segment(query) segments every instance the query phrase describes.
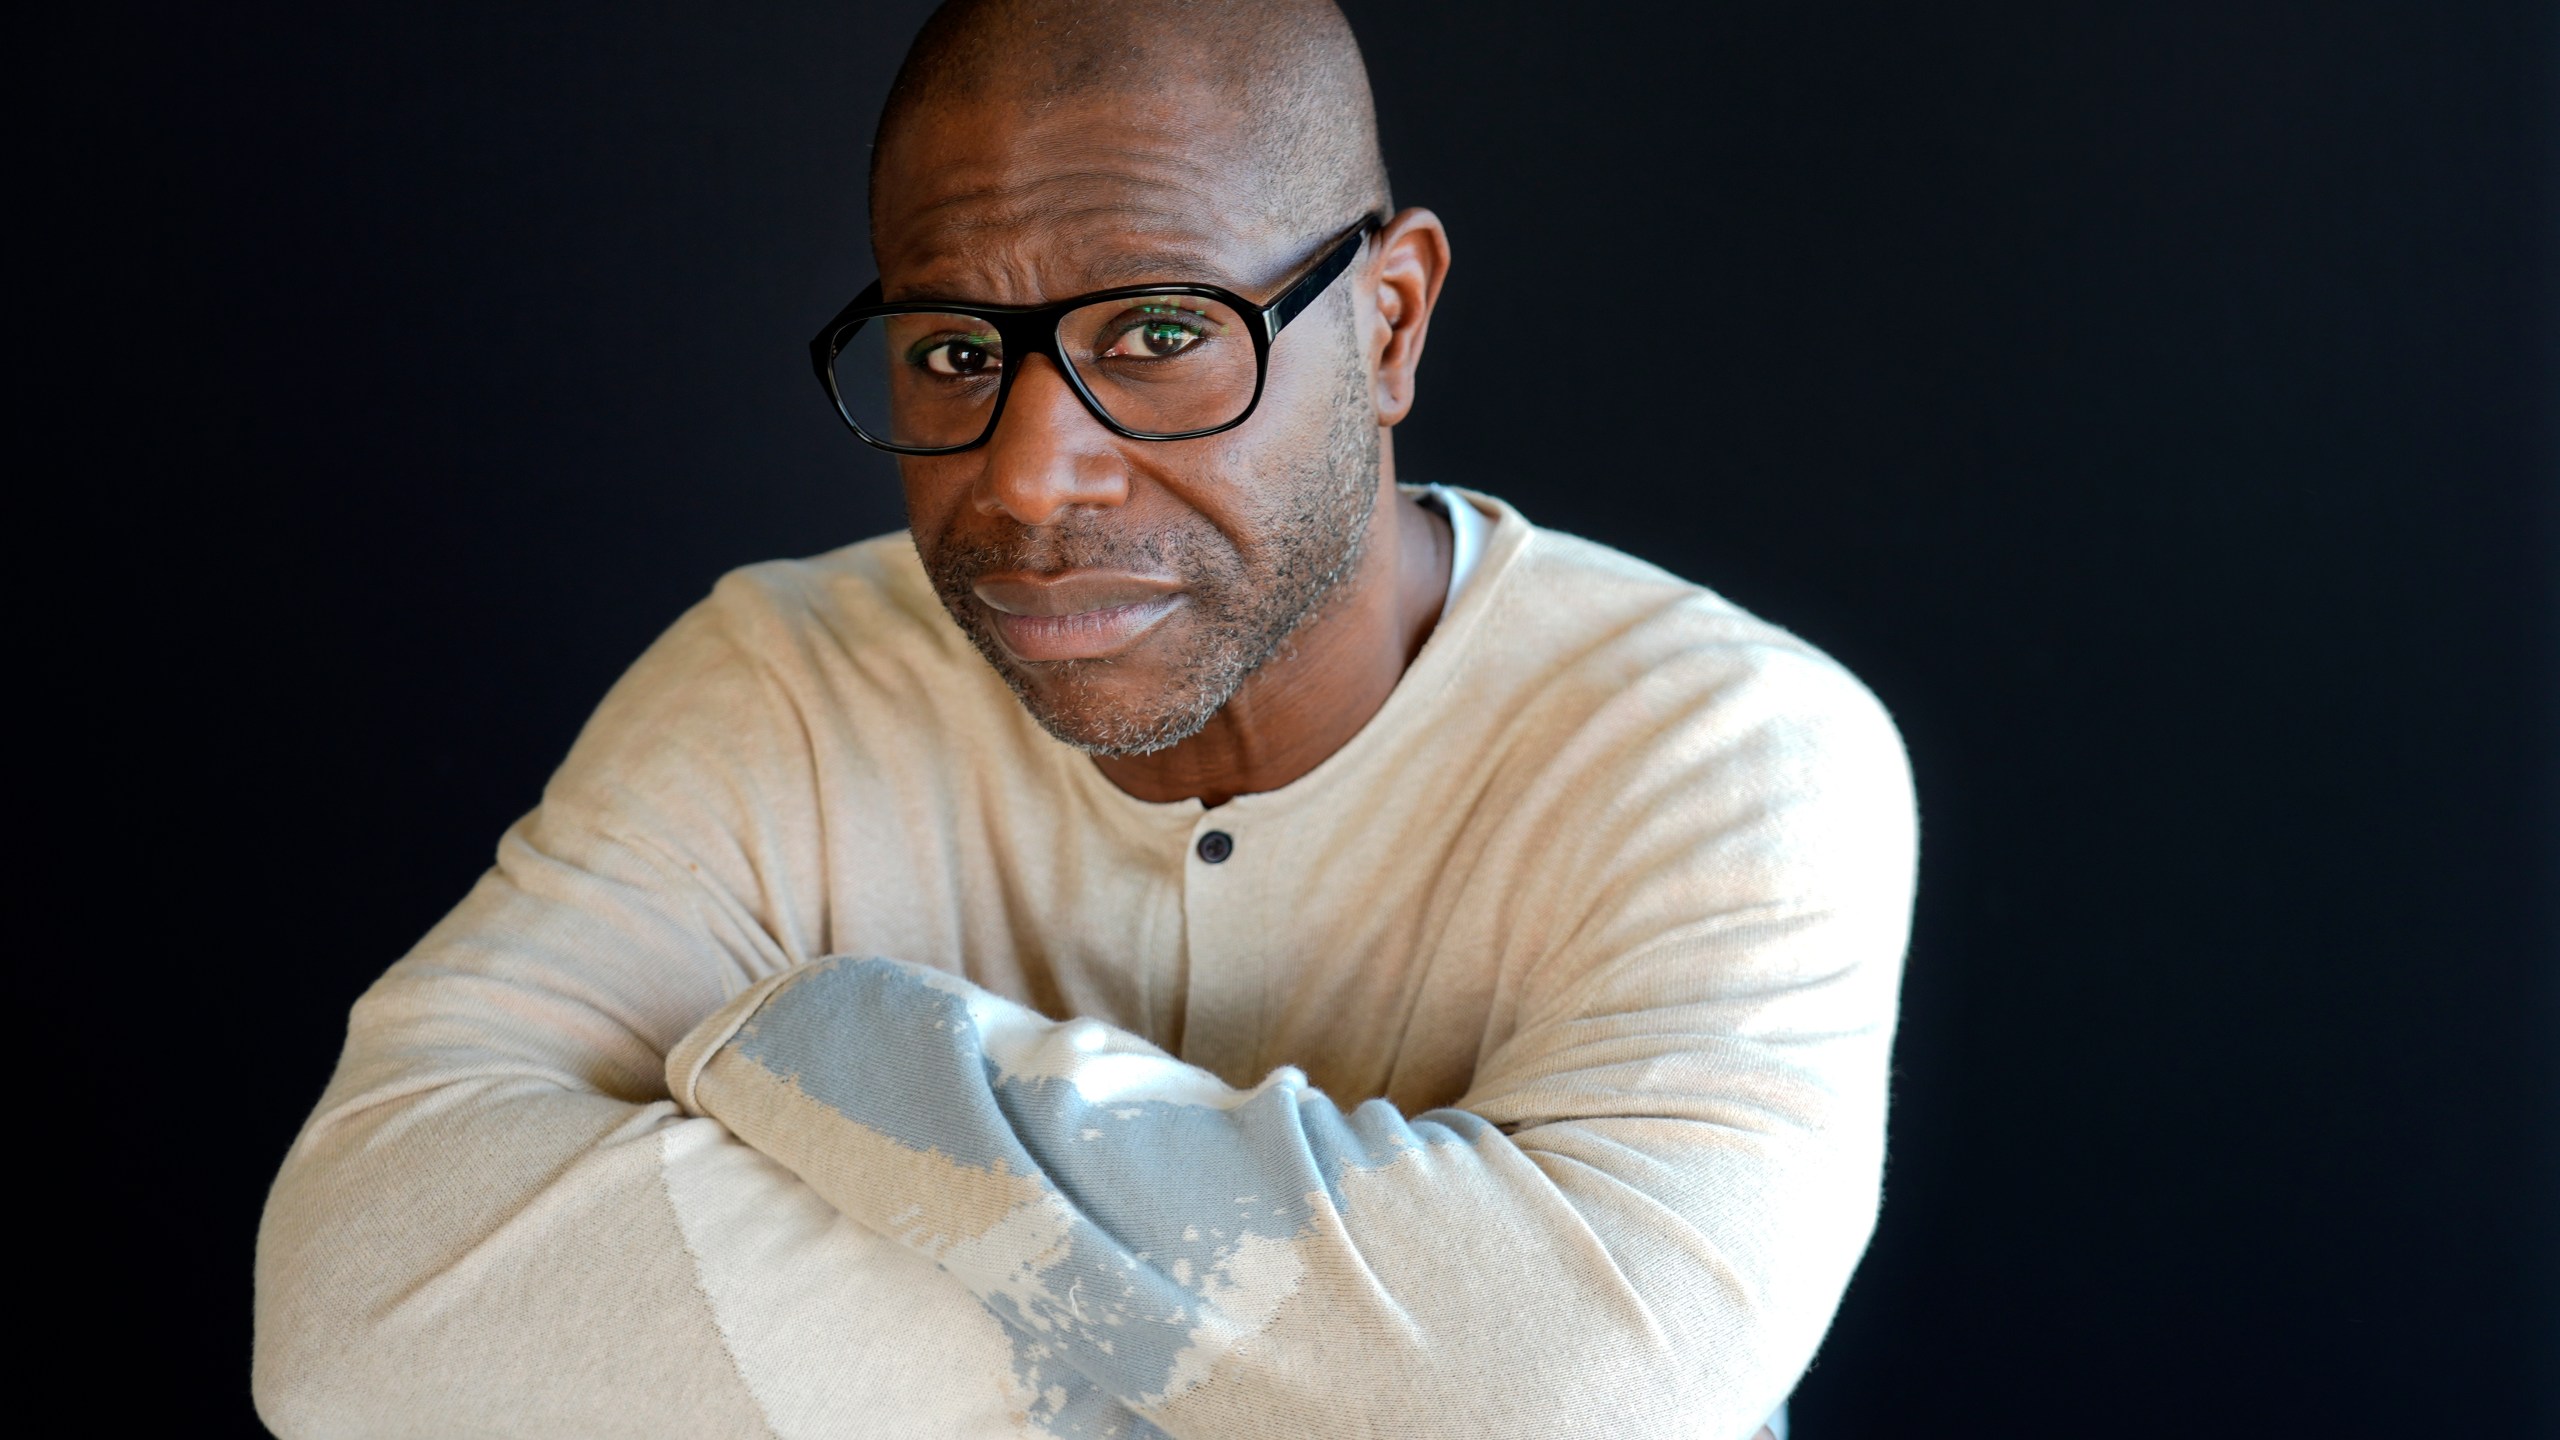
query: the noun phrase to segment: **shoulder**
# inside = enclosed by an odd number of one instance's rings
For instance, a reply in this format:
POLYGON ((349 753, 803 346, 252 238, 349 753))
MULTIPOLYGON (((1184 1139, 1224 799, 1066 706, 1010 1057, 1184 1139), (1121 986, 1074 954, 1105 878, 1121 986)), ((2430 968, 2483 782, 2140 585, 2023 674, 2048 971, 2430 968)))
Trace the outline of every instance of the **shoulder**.
POLYGON ((706 776, 805 771, 814 744, 830 752, 911 745, 936 732, 935 708, 991 709, 979 672, 987 670, 942 611, 905 534, 895 532, 807 558, 763 562, 731 571, 663 633, 615 684, 584 729, 566 771, 574 775, 605 774, 624 784, 649 776, 670 785, 699 785, 706 776))
POLYGON ((1525 532, 1468 650, 1504 677, 1483 702, 1497 717, 1484 736, 1486 853, 1522 896, 1518 914, 1547 950, 1631 954, 1656 935, 1833 921, 1832 933, 1860 935, 1859 955, 1898 955, 1916 868, 1919 822, 1907 756, 1886 706, 1841 663, 1804 639, 1692 581, 1589 540, 1534 527, 1525 532))
POLYGON ((906 533, 897 531, 806 558, 774 560, 741 567, 722 576, 707 597, 679 618, 625 677, 623 686, 680 692, 727 679, 801 714, 835 712, 869 725, 945 701, 979 705, 993 676, 942 608, 906 533))
POLYGON ((1899 735, 1883 704, 1845 666, 1810 642, 1699 584, 1598 542, 1529 524, 1505 508, 1499 533, 1513 536, 1498 583, 1488 588, 1470 656, 1533 729, 1544 753, 1559 758, 1569 749, 1677 771, 1719 755, 1757 768, 1723 765, 1725 783, 1758 787, 1819 781, 1806 767, 1829 767, 1842 782, 1862 778, 1892 793, 1908 792, 1908 775, 1899 735))
POLYGON ((1839 662, 1809 642, 1700 585, 1590 540, 1523 524, 1464 644, 1467 704, 1456 706, 1483 789, 1482 824, 1521 839, 1525 884, 1592 895, 1619 894, 1631 875, 1651 876, 1681 893, 1831 895, 1851 891, 1882 904, 1907 891, 1917 846, 1917 814, 1909 766, 1896 726, 1877 697, 1839 662))
POLYGON ((906 532, 891 532, 810 557, 762 562, 735 569, 722 577, 708 598, 678 624, 752 653, 809 656, 911 651, 920 656, 946 653, 967 646, 938 603, 906 532))

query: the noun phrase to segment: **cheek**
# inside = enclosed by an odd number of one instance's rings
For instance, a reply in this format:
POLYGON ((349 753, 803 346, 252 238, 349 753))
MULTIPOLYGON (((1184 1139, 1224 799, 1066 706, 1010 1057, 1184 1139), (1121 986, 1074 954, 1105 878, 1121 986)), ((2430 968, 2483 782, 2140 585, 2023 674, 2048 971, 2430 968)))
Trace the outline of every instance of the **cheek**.
MULTIPOLYGON (((1294 325, 1274 350, 1262 400, 1248 424, 1218 440, 1234 442, 1222 448, 1216 470, 1251 493, 1247 503, 1260 509, 1283 512, 1296 510, 1293 491, 1328 480, 1329 463, 1349 407, 1365 407, 1365 393, 1353 383, 1338 349, 1337 338, 1318 325, 1303 333, 1294 325)), ((1301 327, 1320 317, 1310 316, 1299 321, 1301 327)))
POLYGON ((1325 492, 1338 485, 1333 456, 1345 406, 1361 398, 1343 396, 1337 356, 1321 344, 1304 344, 1322 333, 1300 336, 1293 330, 1288 337, 1302 343, 1277 347, 1261 404, 1245 425, 1219 436, 1161 447, 1163 453, 1134 457, 1159 463, 1147 467, 1167 502, 1191 513, 1184 522, 1212 527, 1245 574, 1267 570, 1292 548, 1312 512, 1328 508, 1325 492))
POLYGON ((1358 342, 1346 318, 1332 310, 1341 302, 1331 299, 1297 320, 1272 348, 1263 405, 1289 412, 1298 424, 1322 433, 1336 423, 1343 405, 1365 405, 1365 366, 1358 363, 1358 342))
POLYGON ((969 455, 942 457, 897 457, 910 532, 929 548, 937 547, 963 507, 976 473, 969 455))
POLYGON ((1167 490, 1219 536, 1232 559, 1257 564, 1272 540, 1304 506, 1298 491, 1304 487, 1308 455, 1322 444, 1321 426, 1310 428, 1307 416, 1267 404, 1241 429, 1205 442, 1209 447, 1177 476, 1167 476, 1167 490))

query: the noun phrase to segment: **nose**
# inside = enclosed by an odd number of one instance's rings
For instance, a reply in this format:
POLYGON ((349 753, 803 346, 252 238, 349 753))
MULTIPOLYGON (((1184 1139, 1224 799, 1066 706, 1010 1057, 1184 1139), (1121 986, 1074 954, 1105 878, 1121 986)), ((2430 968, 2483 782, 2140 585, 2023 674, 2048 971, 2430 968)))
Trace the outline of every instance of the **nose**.
POLYGON ((1129 483, 1113 436, 1083 406, 1060 369, 1046 355, 1025 356, 1009 390, 995 430, 983 449, 984 462, 974 503, 983 514, 1003 514, 1028 527, 1051 523, 1062 511, 1075 506, 1113 507, 1126 501, 1129 483))

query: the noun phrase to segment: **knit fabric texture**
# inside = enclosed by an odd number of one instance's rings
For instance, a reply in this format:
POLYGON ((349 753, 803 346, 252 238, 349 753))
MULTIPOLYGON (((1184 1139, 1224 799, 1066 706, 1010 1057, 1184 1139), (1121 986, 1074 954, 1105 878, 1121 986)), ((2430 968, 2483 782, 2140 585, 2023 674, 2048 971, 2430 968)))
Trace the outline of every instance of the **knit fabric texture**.
POLYGON ((1883 708, 1833 660, 1694 584, 1461 491, 1491 522, 1481 562, 1385 705, 1346 746, 1291 786, 1216 806, 1136 801, 1036 725, 942 611, 904 534, 733 573, 633 665, 472 893, 356 1004, 337 1074, 282 1167, 259 1234, 254 1391, 280 1436, 1466 1437, 1749 1437, 1807 1365, 1874 1226, 1884 1150, 1887 1067, 1912 894, 1917 828, 1905 756, 1883 708))

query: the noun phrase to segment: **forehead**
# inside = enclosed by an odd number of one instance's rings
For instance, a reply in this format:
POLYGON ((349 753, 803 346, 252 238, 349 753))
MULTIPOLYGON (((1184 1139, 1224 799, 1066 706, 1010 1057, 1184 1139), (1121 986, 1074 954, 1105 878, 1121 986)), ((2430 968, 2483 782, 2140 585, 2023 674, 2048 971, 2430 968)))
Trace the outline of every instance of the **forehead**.
POLYGON ((1267 184, 1229 109, 1205 86, 1159 86, 1129 96, 1107 92, 1040 104, 949 101, 913 116, 881 156, 873 205, 875 251, 887 297, 1034 303, 1116 285, 1184 281, 1214 283, 1257 296, 1299 260, 1305 237, 1284 232, 1269 213, 1267 184))

